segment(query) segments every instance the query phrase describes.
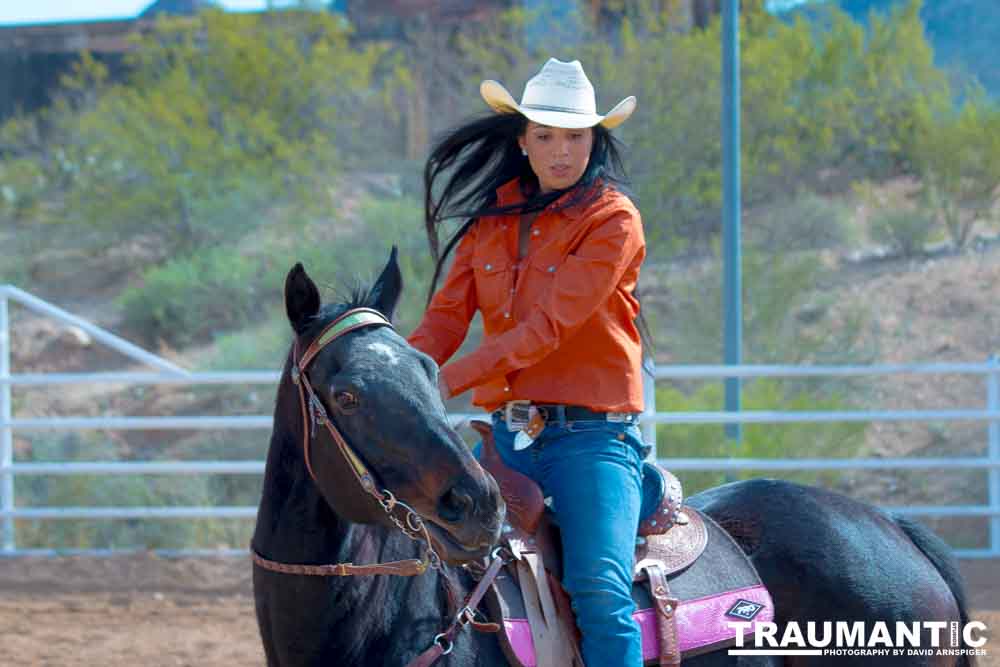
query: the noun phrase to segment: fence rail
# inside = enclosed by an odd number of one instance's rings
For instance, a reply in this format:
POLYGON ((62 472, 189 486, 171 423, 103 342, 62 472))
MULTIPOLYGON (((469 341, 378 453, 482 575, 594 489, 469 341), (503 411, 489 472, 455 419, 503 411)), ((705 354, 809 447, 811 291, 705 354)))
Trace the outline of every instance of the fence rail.
MULTIPOLYGON (((1000 557, 1000 362, 995 358, 983 363, 972 363, 817 366, 675 366, 655 368, 654 378, 645 377, 646 412, 640 418, 646 440, 655 445, 656 424, 887 422, 987 422, 988 440, 986 456, 955 458, 753 459, 741 458, 667 458, 660 461, 673 470, 734 471, 750 469, 765 471, 910 469, 914 470, 977 469, 987 472, 988 498, 985 505, 908 506, 887 508, 903 514, 934 517, 989 517, 989 548, 956 550, 959 557, 1000 557), (885 376, 901 374, 935 375, 948 374, 978 375, 984 378, 986 399, 982 407, 932 410, 687 412, 679 413, 657 412, 655 404, 655 380, 781 377, 812 377, 885 376)), ((271 371, 190 373, 11 286, 0 286, 0 518, 3 530, 0 554, 50 553, 44 549, 17 549, 14 520, 254 518, 255 507, 192 506, 188 507, 16 507, 14 495, 14 477, 33 475, 172 475, 219 474, 262 475, 264 461, 43 462, 14 462, 12 441, 14 431, 85 429, 130 430, 271 429, 271 416, 46 417, 42 418, 13 418, 11 396, 12 388, 88 384, 117 385, 275 385, 280 375, 271 371), (77 374, 11 374, 10 367, 8 300, 83 329, 102 342, 143 363, 152 364, 161 372, 124 372, 77 374)), ((455 424, 482 415, 452 414, 455 424)))

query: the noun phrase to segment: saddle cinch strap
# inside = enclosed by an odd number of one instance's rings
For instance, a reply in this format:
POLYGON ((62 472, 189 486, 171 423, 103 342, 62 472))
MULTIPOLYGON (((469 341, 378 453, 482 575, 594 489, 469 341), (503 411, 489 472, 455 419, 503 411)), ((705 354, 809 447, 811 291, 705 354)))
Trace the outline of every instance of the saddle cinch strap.
MULTIPOLYGON (((632 596, 637 610, 633 615, 642 632, 643 659, 646 665, 678 665, 682 659, 736 645, 737 626, 747 637, 757 623, 774 620, 772 599, 750 561, 730 535, 705 514, 682 504, 681 485, 666 471, 647 463, 643 472, 643 508, 636 550, 632 596)), ((508 506, 508 524, 504 528, 505 544, 516 562, 501 570, 484 597, 492 618, 501 622, 500 642, 509 662, 516 667, 579 664, 577 648, 579 638, 568 596, 561 587, 562 559, 559 534, 551 512, 546 512, 542 492, 533 481, 507 467, 496 453, 489 424, 472 422, 483 438, 482 464, 497 480, 508 506)))

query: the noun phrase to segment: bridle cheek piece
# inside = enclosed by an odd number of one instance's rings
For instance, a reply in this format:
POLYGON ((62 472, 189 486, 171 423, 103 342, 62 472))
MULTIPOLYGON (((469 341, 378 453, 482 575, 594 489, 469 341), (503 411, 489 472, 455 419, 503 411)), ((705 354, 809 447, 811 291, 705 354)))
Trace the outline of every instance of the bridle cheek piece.
POLYGON ((382 314, 371 308, 356 308, 348 311, 329 324, 300 355, 297 340, 294 345, 290 377, 298 392, 303 426, 303 449, 306 466, 311 478, 318 483, 311 461, 311 443, 316 437, 316 425, 323 426, 336 444, 363 491, 371 496, 378 502, 392 522, 411 539, 424 542, 426 548, 421 559, 411 559, 366 565, 343 563, 328 565, 296 565, 267 560, 252 549, 252 558, 258 566, 277 572, 325 576, 346 576, 380 574, 411 576, 421 574, 429 568, 440 569, 441 559, 435 551, 423 519, 417 512, 386 489, 379 491, 372 473, 346 441, 332 421, 310 382, 307 373, 310 364, 326 346, 347 333, 368 326, 393 326, 382 314), (398 507, 407 512, 402 520, 395 512, 398 507))

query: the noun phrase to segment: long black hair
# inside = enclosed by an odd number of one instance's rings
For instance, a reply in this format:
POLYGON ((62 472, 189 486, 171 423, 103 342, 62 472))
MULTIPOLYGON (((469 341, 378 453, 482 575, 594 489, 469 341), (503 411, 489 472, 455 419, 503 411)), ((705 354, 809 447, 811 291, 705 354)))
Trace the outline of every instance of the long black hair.
MULTIPOLYGON (((605 127, 595 125, 591 153, 587 167, 580 179, 570 188, 541 193, 537 177, 520 148, 518 138, 525 134, 528 118, 518 113, 492 113, 464 123, 441 138, 432 149, 424 169, 425 205, 425 228, 435 268, 426 300, 429 307, 444 264, 455 246, 482 215, 523 214, 542 210, 567 193, 572 192, 560 209, 588 203, 600 196, 604 188, 613 187, 632 197, 621 156, 624 147, 605 127), (524 202, 501 207, 497 205, 496 189, 515 177, 519 178, 524 202), (455 218, 467 218, 464 222, 440 250, 439 228, 443 221, 455 218), (594 187, 600 180, 601 188, 594 187)), ((637 323, 645 349, 652 350, 652 338, 640 308, 637 323)), ((638 288, 634 294, 639 299, 638 288)))

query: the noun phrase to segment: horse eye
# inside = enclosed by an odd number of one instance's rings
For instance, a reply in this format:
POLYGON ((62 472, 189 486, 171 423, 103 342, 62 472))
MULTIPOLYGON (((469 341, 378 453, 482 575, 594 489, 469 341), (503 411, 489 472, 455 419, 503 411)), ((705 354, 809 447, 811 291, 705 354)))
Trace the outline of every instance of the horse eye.
POLYGON ((336 393, 334 397, 338 407, 345 413, 349 413, 354 411, 358 408, 359 404, 358 398, 350 392, 345 391, 341 391, 336 393))

